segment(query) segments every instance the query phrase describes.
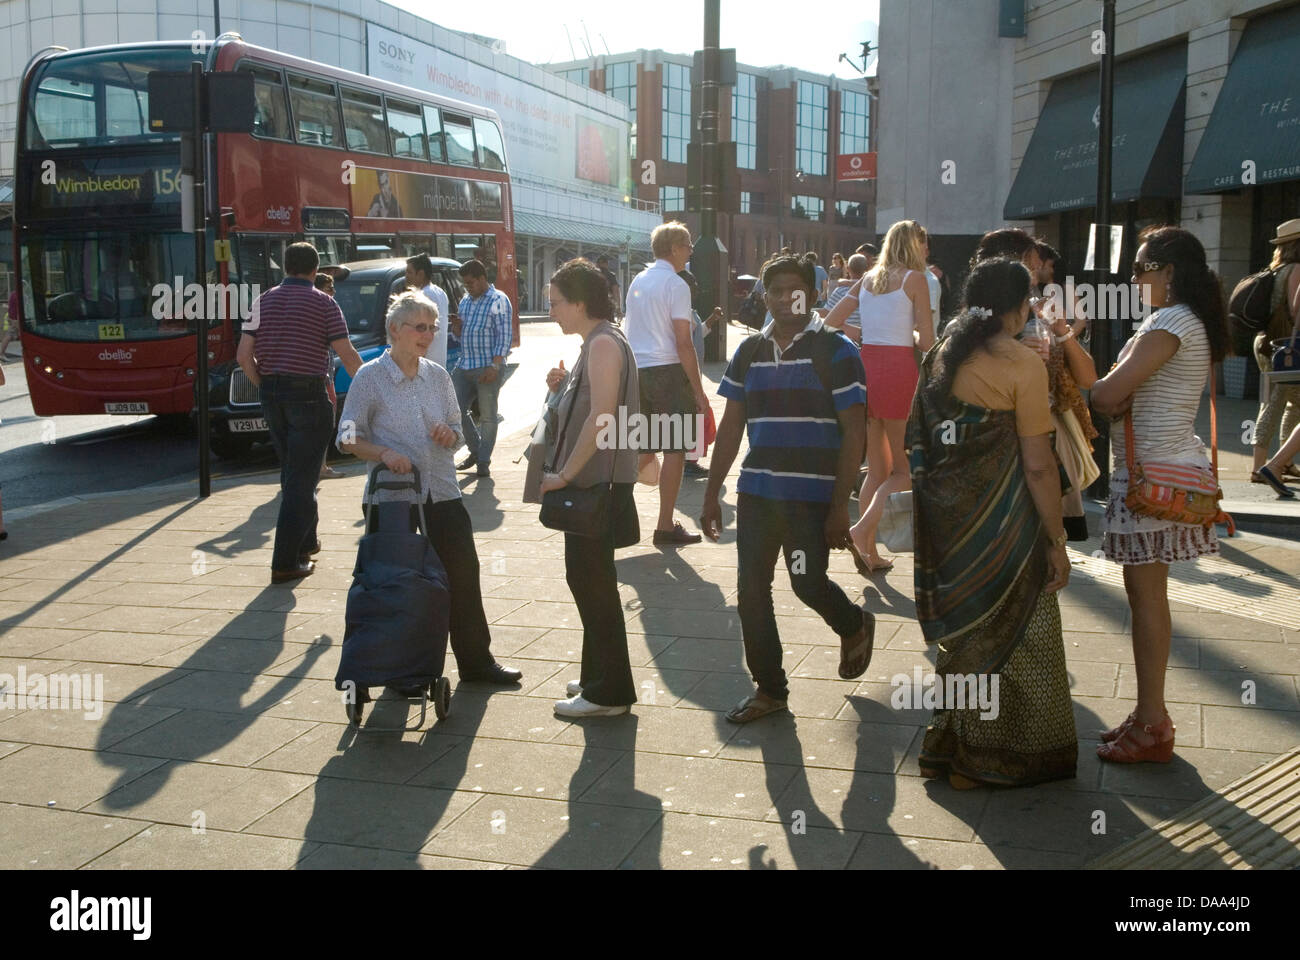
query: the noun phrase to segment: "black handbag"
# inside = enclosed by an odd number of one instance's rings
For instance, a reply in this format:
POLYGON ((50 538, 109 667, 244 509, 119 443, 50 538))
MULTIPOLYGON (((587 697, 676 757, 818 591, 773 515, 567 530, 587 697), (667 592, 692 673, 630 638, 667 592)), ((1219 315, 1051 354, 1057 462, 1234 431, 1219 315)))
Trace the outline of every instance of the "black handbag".
MULTIPOLYGON (((539 518, 542 525, 550 529, 590 538, 602 537, 612 523, 613 479, 614 464, 611 464, 611 480, 586 487, 577 487, 570 485, 544 493, 539 518)), ((545 466, 545 472, 554 472, 554 459, 563 448, 563 440, 571 422, 574 404, 571 404, 557 436, 551 461, 545 466)), ((619 401, 623 400, 627 379, 628 350, 624 347, 624 371, 620 382, 619 401)), ((584 362, 582 373, 574 384, 575 395, 580 389, 586 366, 584 362)), ((626 543, 616 543, 616 547, 630 545, 626 543)), ((639 538, 639 529, 637 535, 631 542, 635 543, 639 538)), ((616 537, 617 541, 627 537, 616 537)))

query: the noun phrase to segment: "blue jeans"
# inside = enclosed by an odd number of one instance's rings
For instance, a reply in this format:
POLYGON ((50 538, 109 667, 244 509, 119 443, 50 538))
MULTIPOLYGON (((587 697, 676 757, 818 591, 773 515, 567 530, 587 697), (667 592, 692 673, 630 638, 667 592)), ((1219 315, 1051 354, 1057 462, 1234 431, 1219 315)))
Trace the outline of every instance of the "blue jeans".
POLYGON ((262 407, 272 444, 281 462, 281 500, 277 521, 272 561, 272 570, 292 570, 310 551, 316 542, 318 518, 316 492, 321 466, 333 434, 334 413, 322 378, 268 375, 263 377, 260 391, 262 407))
POLYGON ((496 439, 498 398, 502 377, 500 370, 492 383, 480 383, 478 378, 489 368, 468 370, 457 367, 451 375, 462 414, 462 430, 470 455, 476 458, 478 467, 483 470, 489 466, 496 439), (476 396, 479 404, 480 424, 476 427, 470 415, 470 407, 476 396))

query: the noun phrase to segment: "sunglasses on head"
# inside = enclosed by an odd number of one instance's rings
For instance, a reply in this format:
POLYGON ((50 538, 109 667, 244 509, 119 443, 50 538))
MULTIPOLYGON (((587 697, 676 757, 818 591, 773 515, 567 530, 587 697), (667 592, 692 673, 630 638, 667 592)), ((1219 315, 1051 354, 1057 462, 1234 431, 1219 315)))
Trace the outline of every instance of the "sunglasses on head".
POLYGON ((423 322, 414 324, 408 323, 404 325, 420 333, 432 332, 436 331, 436 323, 426 323, 423 322))

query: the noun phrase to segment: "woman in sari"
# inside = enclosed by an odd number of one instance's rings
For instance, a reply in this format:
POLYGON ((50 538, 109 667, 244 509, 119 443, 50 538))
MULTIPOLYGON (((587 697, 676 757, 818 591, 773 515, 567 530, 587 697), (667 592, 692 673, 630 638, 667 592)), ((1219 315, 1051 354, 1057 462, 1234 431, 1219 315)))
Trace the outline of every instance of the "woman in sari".
POLYGON ((1058 465, 1052 449, 1047 370, 1036 352, 1014 340, 1029 316, 1030 273, 1020 262, 1003 258, 977 264, 966 283, 963 310, 924 360, 924 386, 916 392, 907 435, 913 482, 916 610, 927 643, 939 645, 935 685, 944 693, 925 735, 920 762, 923 777, 945 776, 957 790, 982 785, 1016 786, 1075 776, 1077 746, 1056 593, 1069 579, 1058 465))

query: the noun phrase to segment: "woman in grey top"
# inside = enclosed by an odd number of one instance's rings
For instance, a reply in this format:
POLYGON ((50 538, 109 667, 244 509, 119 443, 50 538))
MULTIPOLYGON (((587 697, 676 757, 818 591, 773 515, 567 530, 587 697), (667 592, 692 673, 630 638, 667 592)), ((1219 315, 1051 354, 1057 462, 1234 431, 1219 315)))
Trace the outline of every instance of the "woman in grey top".
MULTIPOLYGON (((610 528, 598 539, 565 533, 566 576, 584 627, 581 676, 568 684, 568 699, 555 702, 555 714, 570 717, 619 715, 636 700, 614 558, 615 545, 626 546, 640 538, 633 489, 637 474, 637 451, 628 443, 639 413, 639 380, 631 351, 623 332, 610 323, 615 313, 607 282, 593 262, 577 258, 557 269, 550 282, 550 313, 565 334, 578 334, 584 339, 581 351, 557 408, 557 436, 551 437, 546 460, 555 470, 542 476, 540 492, 613 482, 610 528)), ((565 376, 562 370, 554 369, 548 377, 548 386, 555 391, 565 376)))
MULTIPOLYGON (((420 292, 409 291, 392 298, 386 319, 390 350, 361 366, 350 386, 340 420, 337 444, 340 450, 368 461, 379 462, 398 475, 418 470, 421 488, 419 492, 424 531, 447 571, 450 595, 450 640, 461 680, 508 684, 519 682, 522 672, 497 665, 489 651, 490 634, 481 599, 480 570, 469 514, 463 506, 452 454, 462 442, 460 410, 449 373, 424 357, 438 328, 438 308, 420 292)), ((409 490, 367 490, 363 503, 409 499, 409 490)))

